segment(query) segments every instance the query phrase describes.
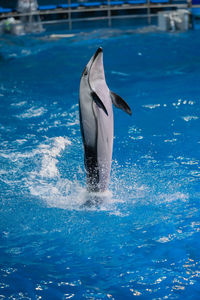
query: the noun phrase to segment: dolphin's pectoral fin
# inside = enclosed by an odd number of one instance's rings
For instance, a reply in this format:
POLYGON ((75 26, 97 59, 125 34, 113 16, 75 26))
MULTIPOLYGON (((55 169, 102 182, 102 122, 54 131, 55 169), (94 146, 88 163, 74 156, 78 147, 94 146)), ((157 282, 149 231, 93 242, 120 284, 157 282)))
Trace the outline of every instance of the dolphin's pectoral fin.
POLYGON ((103 109, 103 110, 106 114, 108 117, 108 113, 107 110, 104 105, 103 103, 97 94, 93 91, 92 90, 91 95, 93 99, 97 105, 99 107, 103 109))
POLYGON ((111 91, 110 90, 111 99, 113 103, 116 107, 121 109, 125 112, 130 115, 132 115, 132 112, 129 106, 120 96, 115 93, 111 91))

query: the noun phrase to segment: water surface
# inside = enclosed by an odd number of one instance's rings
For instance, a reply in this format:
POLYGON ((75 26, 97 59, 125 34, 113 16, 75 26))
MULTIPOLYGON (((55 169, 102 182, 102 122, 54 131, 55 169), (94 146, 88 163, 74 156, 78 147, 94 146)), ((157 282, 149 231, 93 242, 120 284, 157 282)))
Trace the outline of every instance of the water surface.
POLYGON ((200 215, 199 211, 200 181, 199 161, 200 157, 200 108, 199 104, 200 88, 199 84, 200 68, 200 34, 196 32, 173 34, 152 32, 143 34, 125 30, 104 29, 77 34, 70 38, 52 40, 46 36, 32 36, 16 38, 7 37, 1 38, 0 81, 0 209, 0 299, 131 299, 135 297, 142 299, 199 299, 200 287, 200 215), (78 110, 78 94, 80 77, 86 63, 99 46, 103 46, 106 77, 110 89, 122 96, 131 106, 133 113, 132 117, 114 108, 115 132, 112 171, 109 189, 100 205, 87 208, 82 205, 87 198, 78 110))

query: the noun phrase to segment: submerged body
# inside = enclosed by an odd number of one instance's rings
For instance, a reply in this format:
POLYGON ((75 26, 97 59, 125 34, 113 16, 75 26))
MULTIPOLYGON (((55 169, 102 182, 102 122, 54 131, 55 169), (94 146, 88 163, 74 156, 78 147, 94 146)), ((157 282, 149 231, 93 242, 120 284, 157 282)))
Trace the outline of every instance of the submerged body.
POLYGON ((80 123, 84 149, 84 158, 87 180, 87 187, 88 191, 99 192, 104 192, 108 186, 110 176, 112 156, 113 144, 113 111, 112 104, 114 103, 117 107, 122 109, 129 114, 131 114, 131 110, 125 101, 121 97, 110 91, 106 84, 103 63, 103 53, 102 48, 99 48, 90 60, 84 70, 81 78, 79 100, 80 123))

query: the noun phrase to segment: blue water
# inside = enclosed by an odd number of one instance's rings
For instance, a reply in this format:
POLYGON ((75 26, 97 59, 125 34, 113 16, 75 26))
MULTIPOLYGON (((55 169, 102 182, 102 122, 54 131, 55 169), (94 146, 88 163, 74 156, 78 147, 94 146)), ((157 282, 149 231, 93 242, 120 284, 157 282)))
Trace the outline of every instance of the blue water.
POLYGON ((53 40, 46 35, 15 38, 5 37, 1 39, 0 62, 0 182, 0 299, 133 299, 200 299, 200 164, 200 82, 200 32, 191 32, 175 34, 150 32, 143 34, 129 30, 103 29, 91 32, 77 33, 69 38, 53 40), (132 117, 114 108, 115 132, 112 171, 109 190, 103 197, 103 202, 96 207, 81 207, 86 199, 83 153, 78 114, 78 97, 80 76, 86 63, 100 45, 104 50, 104 63, 107 81, 110 88, 124 98, 132 108, 132 117))

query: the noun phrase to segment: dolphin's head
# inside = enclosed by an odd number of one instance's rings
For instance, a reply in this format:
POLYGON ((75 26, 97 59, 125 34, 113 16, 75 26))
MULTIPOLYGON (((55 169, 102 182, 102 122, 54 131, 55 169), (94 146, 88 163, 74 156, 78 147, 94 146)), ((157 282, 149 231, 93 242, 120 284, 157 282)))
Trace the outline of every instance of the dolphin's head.
POLYGON ((82 74, 80 85, 80 89, 85 90, 89 88, 90 92, 96 90, 96 87, 99 83, 101 81, 105 82, 105 78, 103 62, 103 50, 100 46, 95 53, 91 58, 85 68, 82 74))

